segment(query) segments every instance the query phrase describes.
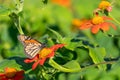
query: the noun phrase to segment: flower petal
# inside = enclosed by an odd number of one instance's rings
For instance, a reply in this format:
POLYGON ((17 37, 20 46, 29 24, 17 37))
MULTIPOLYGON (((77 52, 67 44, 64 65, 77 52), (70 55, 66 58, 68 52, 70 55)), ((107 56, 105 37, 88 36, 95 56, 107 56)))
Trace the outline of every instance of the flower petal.
POLYGON ((102 29, 104 31, 108 31, 109 29, 109 24, 107 22, 103 22, 105 23, 102 23, 100 29, 102 29))
POLYGON ((25 63, 29 63, 33 62, 39 58, 39 57, 38 53, 33 59, 30 59, 28 58, 24 60, 25 63))
POLYGON ((47 55, 47 58, 53 57, 55 52, 53 50, 51 53, 47 55))
POLYGON ((44 59, 41 59, 36 62, 32 65, 32 70, 34 70, 37 66, 38 64, 43 65, 46 59, 47 58, 42 58, 44 59))
POLYGON ((5 75, 4 73, 0 73, 0 80, 8 80, 5 75))
POLYGON ((17 72, 15 77, 14 80, 23 80, 24 76, 24 71, 22 70, 23 71, 19 71, 17 72))
POLYGON ((52 50, 51 53, 46 56, 46 58, 48 58, 53 57, 55 52, 58 48, 61 48, 65 45, 63 44, 57 44, 53 46, 50 48, 52 50))
POLYGON ((112 25, 112 28, 116 30, 116 26, 114 24, 107 22, 111 27, 112 25))
POLYGON ((96 25, 92 27, 91 30, 93 34, 96 34, 99 30, 100 29, 100 25, 96 25))
POLYGON ((52 51, 58 50, 56 49, 61 48, 66 44, 57 44, 53 46, 50 48, 52 51))
POLYGON ((42 65, 43 65, 46 60, 46 58, 42 58, 44 59, 39 60, 39 64, 42 65))
POLYGON ((34 70, 37 66, 39 64, 40 60, 39 60, 32 65, 32 70, 34 70))
POLYGON ((80 28, 78 28, 82 30, 87 29, 93 26, 93 23, 92 25, 91 20, 88 21, 82 24, 80 28))
POLYGON ((106 16, 102 16, 103 19, 106 20, 112 20, 112 18, 106 16))

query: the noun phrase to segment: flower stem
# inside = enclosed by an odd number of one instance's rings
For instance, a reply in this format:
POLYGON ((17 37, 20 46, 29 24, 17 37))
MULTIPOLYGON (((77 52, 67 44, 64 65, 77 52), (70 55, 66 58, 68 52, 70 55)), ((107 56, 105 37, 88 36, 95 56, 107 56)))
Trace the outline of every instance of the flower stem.
POLYGON ((117 61, 113 61, 103 62, 99 63, 87 66, 83 68, 75 69, 69 69, 62 66, 58 64, 51 58, 49 60, 49 64, 53 67, 59 70, 59 71, 66 72, 79 72, 87 69, 93 67, 100 65, 108 64, 112 64, 116 62, 117 61))
POLYGON ((15 4, 15 10, 11 11, 11 14, 9 16, 13 21, 20 34, 24 34, 20 24, 20 16, 18 15, 21 11, 22 13, 23 8, 24 0, 19 0, 19 2, 18 2, 15 0, 13 0, 15 4))
POLYGON ((120 22, 117 20, 109 13, 109 15, 114 21, 120 25, 120 22))
POLYGON ((20 24, 20 17, 15 13, 11 13, 9 16, 13 21, 20 34, 24 34, 20 24))
POLYGON ((20 34, 24 34, 20 24, 20 17, 18 17, 18 30, 20 34))
POLYGON ((117 61, 110 61, 106 62, 102 62, 95 64, 87 66, 81 69, 82 70, 84 70, 88 68, 93 67, 100 65, 108 64, 112 64, 116 62, 117 61))
POLYGON ((49 60, 49 64, 53 67, 61 71, 66 72, 76 72, 82 70, 80 69, 69 69, 62 66, 58 64, 51 58, 49 60))

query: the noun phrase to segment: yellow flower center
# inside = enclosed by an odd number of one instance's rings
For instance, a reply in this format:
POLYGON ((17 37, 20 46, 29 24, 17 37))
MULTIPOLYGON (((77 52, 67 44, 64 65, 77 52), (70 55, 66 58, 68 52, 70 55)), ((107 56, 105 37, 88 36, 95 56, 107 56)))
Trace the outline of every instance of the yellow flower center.
POLYGON ((110 2, 106 1, 101 1, 100 5, 99 3, 99 8, 101 9, 105 9, 110 6, 111 6, 110 2))
POLYGON ((99 16, 95 16, 92 20, 92 23, 95 24, 100 24, 104 22, 103 18, 99 16))
POLYGON ((10 78, 14 77, 17 71, 15 68, 6 68, 5 73, 6 77, 10 78))
POLYGON ((44 48, 40 51, 39 58, 44 58, 49 54, 51 53, 51 49, 47 48, 44 48))

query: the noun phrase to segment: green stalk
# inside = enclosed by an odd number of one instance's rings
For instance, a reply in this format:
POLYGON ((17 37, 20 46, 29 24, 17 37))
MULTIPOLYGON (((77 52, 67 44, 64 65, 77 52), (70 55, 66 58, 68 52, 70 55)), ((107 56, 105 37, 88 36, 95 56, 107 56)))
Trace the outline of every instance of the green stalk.
POLYGON ((83 68, 77 69, 69 69, 62 66, 58 64, 51 58, 49 60, 49 64, 56 69, 60 70, 58 71, 67 72, 79 72, 87 69, 93 67, 100 65, 108 64, 112 64, 116 62, 117 61, 113 61, 103 62, 99 63, 87 66, 83 68))
POLYGON ((11 13, 9 16, 13 21, 20 34, 24 34, 20 24, 20 17, 15 13, 11 13))
POLYGON ((18 17, 18 30, 20 34, 24 34, 20 24, 20 17, 18 17))
POLYGON ((53 67, 63 72, 78 72, 82 69, 69 69, 62 66, 58 64, 51 58, 49 60, 49 64, 53 67))
POLYGON ((109 13, 109 15, 114 21, 120 25, 120 22, 117 20, 109 13))

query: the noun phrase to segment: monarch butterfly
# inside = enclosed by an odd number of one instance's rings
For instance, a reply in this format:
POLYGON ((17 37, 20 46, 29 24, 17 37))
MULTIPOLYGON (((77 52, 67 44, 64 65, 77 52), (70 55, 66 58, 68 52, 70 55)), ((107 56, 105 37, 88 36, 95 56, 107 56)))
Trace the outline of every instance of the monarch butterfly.
POLYGON ((31 59, 32 58, 36 56, 41 50, 41 49, 45 47, 45 45, 38 41, 34 39, 29 36, 21 35, 19 35, 18 38, 19 41, 23 44, 25 53, 27 57, 31 59))

